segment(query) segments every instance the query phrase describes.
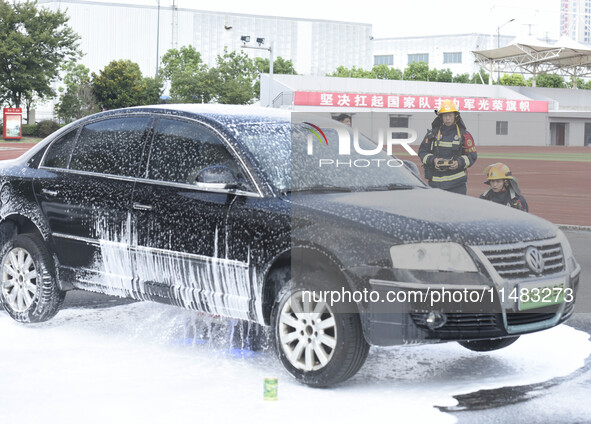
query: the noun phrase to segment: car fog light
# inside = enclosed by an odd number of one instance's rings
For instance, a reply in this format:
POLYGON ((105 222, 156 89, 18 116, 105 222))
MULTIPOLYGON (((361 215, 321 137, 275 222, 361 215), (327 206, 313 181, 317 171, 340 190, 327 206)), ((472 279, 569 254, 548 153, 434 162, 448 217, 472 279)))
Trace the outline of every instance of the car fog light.
POLYGON ((445 314, 441 312, 435 311, 430 311, 426 318, 426 323, 429 329, 436 329, 441 327, 446 324, 447 320, 447 318, 445 314))

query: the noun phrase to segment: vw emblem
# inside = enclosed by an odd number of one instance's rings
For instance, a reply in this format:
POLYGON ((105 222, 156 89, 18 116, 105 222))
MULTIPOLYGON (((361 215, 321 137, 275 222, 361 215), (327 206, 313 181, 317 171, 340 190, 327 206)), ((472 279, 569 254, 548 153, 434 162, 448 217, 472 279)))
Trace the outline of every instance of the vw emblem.
POLYGON ((539 274, 543 273, 544 267, 544 259, 540 251, 536 248, 531 246, 526 249, 525 254, 525 261, 528 266, 534 273, 539 274))

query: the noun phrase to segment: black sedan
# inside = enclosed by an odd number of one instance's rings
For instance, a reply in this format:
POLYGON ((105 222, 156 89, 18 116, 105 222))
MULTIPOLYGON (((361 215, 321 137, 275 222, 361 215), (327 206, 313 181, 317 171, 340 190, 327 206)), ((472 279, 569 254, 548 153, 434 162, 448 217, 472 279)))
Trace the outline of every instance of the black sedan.
POLYGON ((48 320, 58 312, 67 290, 78 289, 159 302, 272 326, 276 351, 289 373, 311 386, 329 386, 351 377, 364 363, 370 346, 455 341, 474 351, 499 349, 514 342, 521 334, 553 327, 572 315, 580 269, 561 230, 543 219, 493 203, 428 188, 409 164, 392 156, 378 144, 334 121, 282 111, 242 107, 195 105, 170 105, 122 109, 93 115, 61 128, 19 159, 0 164, 0 260, 2 264, 0 302, 13 319, 24 323, 48 320))

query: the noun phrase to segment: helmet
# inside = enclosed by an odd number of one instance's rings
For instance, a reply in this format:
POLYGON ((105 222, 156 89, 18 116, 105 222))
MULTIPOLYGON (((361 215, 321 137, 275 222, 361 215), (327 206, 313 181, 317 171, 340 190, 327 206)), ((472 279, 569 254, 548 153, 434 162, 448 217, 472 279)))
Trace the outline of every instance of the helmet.
POLYGON ((452 100, 448 99, 442 101, 440 105, 440 109, 437 112, 438 116, 439 115, 443 113, 455 112, 459 113, 459 112, 455 104, 452 100))
POLYGON ((483 173, 487 176, 487 182, 493 180, 502 180, 506 179, 515 180, 508 166, 502 163, 496 163, 491 165, 490 165, 485 168, 483 173))

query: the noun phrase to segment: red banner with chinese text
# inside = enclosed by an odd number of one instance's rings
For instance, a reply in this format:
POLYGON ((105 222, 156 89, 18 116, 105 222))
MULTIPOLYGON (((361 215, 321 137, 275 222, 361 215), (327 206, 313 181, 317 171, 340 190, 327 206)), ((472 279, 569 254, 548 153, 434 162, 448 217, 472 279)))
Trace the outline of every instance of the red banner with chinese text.
MULTIPOLYGON (((441 101, 449 97, 405 95, 375 94, 343 93, 335 92, 309 92, 299 91, 295 92, 294 105, 311 106, 354 107, 407 109, 420 110, 431 110, 438 109, 441 101)), ((452 97, 454 102, 460 111, 520 112, 548 112, 548 101, 499 99, 483 98, 452 97)))

